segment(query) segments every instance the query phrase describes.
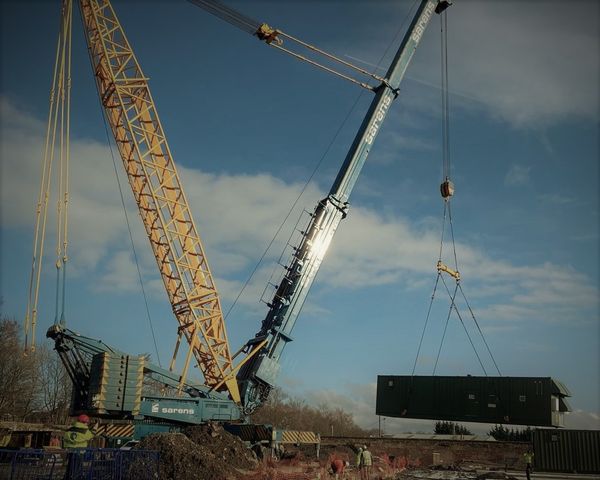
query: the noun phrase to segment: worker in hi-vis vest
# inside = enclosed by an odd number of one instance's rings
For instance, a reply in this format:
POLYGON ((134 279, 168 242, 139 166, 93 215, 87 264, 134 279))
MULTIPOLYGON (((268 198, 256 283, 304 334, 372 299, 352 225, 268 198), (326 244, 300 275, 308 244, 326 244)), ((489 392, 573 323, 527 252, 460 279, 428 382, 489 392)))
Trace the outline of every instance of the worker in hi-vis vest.
POLYGON ((63 441, 63 448, 86 448, 89 442, 95 435, 89 430, 89 423, 90 419, 86 414, 81 414, 65 434, 63 441))
POLYGON ((370 480, 371 472, 372 465, 373 461, 371 452, 368 449, 364 444, 362 454, 362 462, 361 460, 362 468, 361 473, 363 480, 370 480))
POLYGON ((530 480, 530 475, 532 470, 533 464, 534 453, 532 451, 530 447, 524 455, 523 455, 525 463, 526 463, 526 476, 527 480, 530 480))

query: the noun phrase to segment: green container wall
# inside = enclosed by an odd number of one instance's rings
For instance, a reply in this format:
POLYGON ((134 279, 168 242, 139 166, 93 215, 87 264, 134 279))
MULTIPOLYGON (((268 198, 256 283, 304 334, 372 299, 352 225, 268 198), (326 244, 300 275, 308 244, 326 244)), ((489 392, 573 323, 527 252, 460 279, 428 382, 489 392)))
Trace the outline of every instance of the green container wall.
POLYGON ((424 376, 378 376, 376 413, 383 416, 440 420, 544 426, 562 426, 562 414, 553 411, 552 405, 560 403, 556 400, 557 387, 550 377, 524 377, 424 376))
POLYGON ((557 430, 537 429, 534 433, 533 443, 534 447, 534 468, 540 471, 578 473, 600 473, 600 430, 557 430))

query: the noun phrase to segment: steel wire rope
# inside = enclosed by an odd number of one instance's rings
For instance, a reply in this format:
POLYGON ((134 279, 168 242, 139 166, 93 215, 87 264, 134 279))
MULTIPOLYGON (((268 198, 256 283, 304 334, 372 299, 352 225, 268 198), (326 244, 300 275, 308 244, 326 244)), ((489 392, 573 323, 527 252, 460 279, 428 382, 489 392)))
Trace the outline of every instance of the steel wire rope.
POLYGON ((424 326, 422 331, 420 340, 412 371, 411 376, 414 376, 423 341, 425 333, 428 323, 430 316, 431 311, 437 288, 441 274, 438 272, 434 286, 429 305, 424 326))
POLYGON ((66 207, 66 196, 68 192, 67 182, 68 178, 68 158, 70 147, 68 134, 70 118, 69 110, 70 106, 70 91, 71 33, 72 15, 72 4, 69 0, 63 3, 62 16, 63 14, 61 55, 59 89, 60 130, 59 139, 59 162, 57 202, 56 263, 56 277, 55 324, 60 323, 64 325, 64 315, 66 276, 65 266, 67 238, 66 223, 67 214, 66 207), (58 298, 62 298, 62 303, 58 298))
MULTIPOLYGON (((331 54, 278 29, 273 29, 273 38, 265 43, 270 46, 276 48, 302 61, 306 62, 356 84, 366 89, 374 91, 374 88, 368 84, 319 63, 289 49, 282 47, 282 41, 273 41, 276 37, 281 36, 333 61, 341 64, 362 74, 382 82, 385 80, 377 75, 331 54)), ((269 29, 268 25, 251 18, 223 4, 216 0, 187 0, 190 2, 234 26, 252 35, 257 35, 263 39, 258 33, 263 26, 269 29)))
POLYGON ((449 111, 448 65, 447 18, 447 13, 444 11, 440 16, 441 48, 441 76, 442 86, 441 90, 442 102, 442 131, 443 153, 443 175, 446 180, 449 180, 451 176, 450 151, 449 111))
MULTIPOLYGON (((411 376, 414 376, 414 374, 420 353, 423 340, 430 316, 431 311, 441 273, 442 272, 438 272, 432 293, 423 329, 420 340, 419 345, 415 359, 411 376)), ((441 232, 441 237, 438 261, 441 261, 443 248, 443 242, 445 229, 447 208, 446 207, 447 203, 444 201, 444 207, 441 232)))
POLYGON ((119 179, 115 156, 113 150, 107 123, 104 114, 102 114, 103 121, 110 151, 119 192, 122 206, 128 230, 131 245, 143 297, 148 320, 159 366, 162 367, 155 334, 150 312, 146 293, 137 254, 135 247, 130 223, 125 203, 121 184, 119 179))
MULTIPOLYGON (((441 351, 446 334, 450 316, 451 316, 452 308, 452 304, 451 304, 448 310, 448 312, 442 337, 438 351, 433 371, 433 375, 435 375, 437 368, 441 351)), ((442 280, 445 286, 445 284, 443 278, 442 279, 442 280)), ((457 287, 456 287, 455 292, 456 294, 456 291, 457 287)))
POLYGON ((461 287, 459 283, 459 289, 463 297, 473 320, 478 330, 487 349, 490 356, 499 375, 502 376, 501 372, 498 366, 490 348, 486 340, 482 330, 466 297, 462 289, 462 285, 461 287))
POLYGON ((227 319, 230 313, 234 308, 243 292, 246 288, 253 277, 287 221, 306 190, 322 164, 324 160, 349 118, 353 112, 361 97, 364 92, 360 92, 332 139, 328 145, 325 151, 320 158, 312 172, 294 201, 285 217, 277 229, 274 235, 260 257, 254 268, 230 307, 223 318, 227 319))
MULTIPOLYGON (((360 91, 353 104, 340 125, 329 144, 317 163, 311 174, 293 203, 284 219, 276 231, 273 237, 267 246, 232 304, 224 315, 224 319, 227 319, 229 315, 239 300, 241 296, 258 269, 279 234, 302 196, 306 190, 311 180, 313 179, 337 138, 353 112, 365 91, 360 91)), ((396 41, 408 19, 418 0, 415 0, 406 15, 392 40, 391 40, 376 65, 378 68, 391 47, 396 41)), ((193 4, 197 0, 190 0, 193 4)))
POLYGON ((458 271, 458 266, 457 253, 456 249, 454 232, 453 227, 453 222, 450 202, 448 199, 448 201, 444 203, 447 203, 448 213, 448 218, 450 229, 452 245, 453 250, 454 262, 455 269, 458 271))
MULTIPOLYGON (((441 15, 441 71, 442 85, 441 89, 442 109, 442 175, 444 181, 449 181, 451 174, 449 131, 448 65, 447 16, 445 12, 441 15)), ((445 324, 444 330, 437 355, 433 373, 435 375, 446 334, 452 310, 454 309, 462 325, 482 369, 487 377, 487 372, 473 341, 468 331, 455 301, 458 289, 461 294, 498 373, 501 373, 481 328, 469 303, 458 279, 453 294, 451 292, 442 276, 442 281, 450 298, 451 302, 445 324)), ((439 262, 441 262, 443 251, 446 220, 449 225, 455 269, 458 273, 458 262, 451 207, 451 197, 447 195, 444 199, 444 209, 439 254, 439 262)), ((424 335, 441 272, 438 271, 437 277, 419 345, 412 374, 414 374, 424 335)))
POLYGON ((446 326, 438 352, 438 355, 434 369, 434 376, 436 370, 443 343, 445 336, 449 318, 453 309, 456 313, 462 325, 464 330, 482 369, 485 375, 487 376, 487 372, 484 366, 480 356, 468 331, 460 313, 456 305, 455 300, 457 292, 460 286, 460 282, 457 282, 453 294, 450 294, 450 290, 447 285, 445 281, 442 276, 442 281, 445 287, 447 292, 451 299, 451 304, 449 309, 449 313, 446 322, 446 326))
MULTIPOLYGON (((499 368, 483 332, 467 299, 462 288, 462 285, 458 281, 459 288, 467 306, 473 320, 477 328, 495 367, 501 377, 501 375, 499 368)), ((444 203, 448 203, 448 215, 451 234, 453 251, 455 267, 458 272, 458 264, 456 248, 454 235, 453 228, 453 224, 450 203, 450 201, 444 203)))
POLYGON ((64 34, 66 17, 64 7, 61 12, 52 84, 50 94, 48 120, 45 140, 44 153, 42 159, 42 175, 38 202, 36 208, 36 219, 28 302, 25 323, 25 349, 35 350, 35 337, 37 321, 37 310, 39 299, 40 281, 44 252, 49 198, 51 189, 52 171, 56 145, 56 133, 58 118, 59 106, 57 100, 57 84, 58 86, 58 95, 60 99, 61 92, 60 85, 64 72, 61 68, 63 63, 64 51, 61 47, 61 40, 64 40, 64 34), (28 338, 31 332, 31 340, 28 338))
POLYGON ((61 316, 59 323, 64 326, 66 322, 65 317, 66 289, 67 264, 68 260, 68 216, 70 171, 70 147, 71 97, 71 76, 72 54, 72 1, 69 0, 69 21, 68 38, 67 42, 68 46, 67 75, 67 92, 66 103, 67 101, 66 113, 67 117, 66 122, 66 139, 67 149, 65 153, 65 173, 64 208, 64 221, 63 225, 64 229, 63 236, 63 275, 61 316))
MULTIPOLYGON (((443 182, 449 182, 451 177, 450 142, 449 112, 448 47, 448 30, 447 13, 445 11, 440 17, 441 76, 442 126, 442 160, 443 182)), ((455 302, 456 296, 459 288, 464 298, 466 299, 459 280, 457 277, 456 286, 452 295, 443 277, 442 280, 443 283, 450 298, 451 302, 447 318, 434 369, 434 375, 436 371, 448 324, 452 309, 454 309, 461 323, 478 360, 487 377, 487 372, 481 360, 480 356, 468 331, 458 308, 455 302)), ((444 196, 444 217, 443 222, 445 226, 447 216, 450 232, 455 271, 459 271, 451 207, 451 196, 444 196)), ((441 261, 444 239, 444 230, 443 228, 440 246, 440 256, 439 261, 441 261)), ((482 333, 476 321, 475 322, 481 334, 482 333)))
MULTIPOLYGON (((477 328, 495 367, 501 377, 501 375, 499 368, 483 332, 467 299, 462 287, 458 281, 459 288, 467 306, 473 320, 477 328)), ((454 258, 456 270, 458 271, 458 265, 456 248, 453 229, 452 214, 451 216, 450 202, 448 201, 449 222, 450 226, 454 258)), ((457 313, 458 315, 458 308, 457 313)))
MULTIPOLYGON (((107 121, 103 108, 102 101, 99 94, 97 97, 104 126, 106 136, 111 156, 121 202, 127 226, 133 254, 144 301, 146 311, 152 337, 159 366, 162 367, 154 329, 149 308, 148 301, 139 264, 137 253, 135 247, 130 223, 125 203, 124 196, 118 174, 118 172, 107 121)), ((89 59, 94 72, 92 52, 88 47, 89 59)), ((81 10, 81 4, 79 4, 82 22, 84 23, 84 32, 85 30, 85 22, 83 13, 81 10)))
POLYGON ((190 2, 227 22, 248 33, 253 34, 258 30, 262 23, 235 10, 227 6, 216 0, 187 0, 190 2))

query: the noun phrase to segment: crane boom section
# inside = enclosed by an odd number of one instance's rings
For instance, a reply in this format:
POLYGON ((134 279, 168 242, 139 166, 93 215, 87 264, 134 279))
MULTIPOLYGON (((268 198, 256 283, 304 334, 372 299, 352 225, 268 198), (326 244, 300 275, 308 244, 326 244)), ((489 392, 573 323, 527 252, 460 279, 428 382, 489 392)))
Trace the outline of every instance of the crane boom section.
POLYGON ((436 9, 437 2, 430 0, 423 0, 420 5, 386 74, 385 80, 381 83, 354 140, 335 181, 334 182, 329 193, 341 203, 345 203, 348 199, 382 124, 386 117, 392 102, 398 95, 400 85, 409 63, 413 56, 424 31, 436 9))
POLYGON ((222 383, 232 369, 232 360, 219 297, 165 135, 145 76, 109 1, 105 0, 80 0, 86 38, 100 99, 119 151, 171 304, 179 325, 177 352, 181 338, 185 337, 189 345, 180 383, 184 385, 191 357, 195 357, 208 387, 222 384, 221 389, 227 389, 232 399, 239 402, 240 397, 235 379, 222 383))
POLYGON ((279 370, 279 359, 286 344, 292 340, 291 333, 309 290, 316 276, 326 251, 340 222, 346 215, 349 197, 392 102, 398 94, 400 83, 424 31, 439 2, 432 0, 422 0, 383 81, 375 90, 376 94, 327 197, 319 202, 303 235, 299 245, 296 249, 272 300, 269 304, 269 311, 262 323, 260 331, 246 343, 246 351, 253 354, 253 358, 240 370, 238 376, 244 408, 251 412, 265 400, 274 383, 279 370), (258 353, 254 351, 266 338, 267 342, 258 353))

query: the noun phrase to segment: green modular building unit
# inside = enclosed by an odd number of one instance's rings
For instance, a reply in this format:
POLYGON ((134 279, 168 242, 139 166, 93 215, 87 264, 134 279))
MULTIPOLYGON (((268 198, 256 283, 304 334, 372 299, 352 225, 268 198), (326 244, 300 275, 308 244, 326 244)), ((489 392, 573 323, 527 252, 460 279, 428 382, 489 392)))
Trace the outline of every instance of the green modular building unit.
POLYGON ((564 412, 571 411, 565 399, 570 396, 570 392, 561 382, 549 377, 488 377, 466 376, 403 376, 384 375, 378 376, 376 410, 377 415, 393 417, 436 420, 555 427, 564 427, 564 412))

